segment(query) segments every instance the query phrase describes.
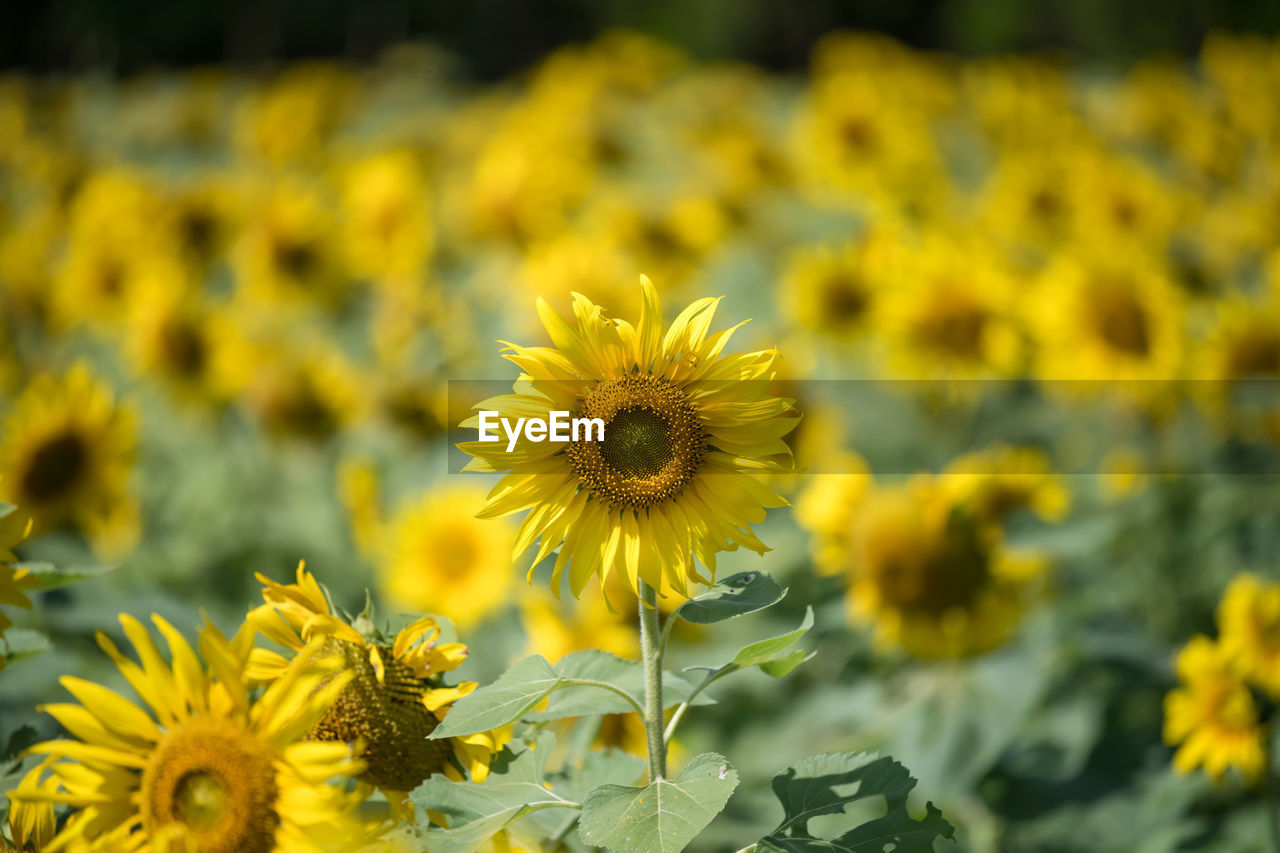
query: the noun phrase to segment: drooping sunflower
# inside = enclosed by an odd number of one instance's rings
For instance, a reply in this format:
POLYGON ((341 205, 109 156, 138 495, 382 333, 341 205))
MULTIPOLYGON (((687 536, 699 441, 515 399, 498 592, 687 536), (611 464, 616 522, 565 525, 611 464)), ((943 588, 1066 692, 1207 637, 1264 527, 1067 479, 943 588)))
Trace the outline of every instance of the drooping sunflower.
MULTIPOLYGON (((31 522, 12 505, 0 503, 0 604, 29 609, 32 601, 22 592, 28 578, 28 572, 10 565, 18 559, 12 550, 25 539, 31 528, 31 522)), ((0 670, 4 669, 7 652, 3 634, 13 623, 4 613, 0 611, 0 670)))
POLYGON ((1238 576, 1229 584, 1219 604, 1217 616, 1220 646, 1241 676, 1264 689, 1273 697, 1280 698, 1280 584, 1262 582, 1257 576, 1246 573, 1238 576))
MULTIPOLYGON (((366 617, 355 620, 355 625, 339 616, 316 579, 300 563, 294 584, 278 584, 259 574, 265 603, 251 611, 247 619, 263 636, 295 652, 318 639, 326 653, 339 657, 353 677, 328 711, 314 721, 309 731, 312 740, 342 743, 362 741, 365 766, 357 778, 392 795, 410 791, 435 772, 460 780, 465 770, 475 782, 487 777, 491 760, 505 741, 504 732, 490 732, 439 740, 427 740, 454 702, 477 687, 474 681, 446 687, 441 676, 460 665, 469 651, 462 643, 439 643, 440 628, 436 620, 426 616, 401 629, 393 639, 385 638, 366 617)), ((285 656, 259 648, 254 651, 249 673, 257 680, 269 682, 286 677, 291 663, 285 656)))
POLYGON ((1204 636, 1196 636, 1179 652, 1176 663, 1180 686, 1165 697, 1164 740, 1171 745, 1178 745, 1172 764, 1179 773, 1188 773, 1202 765, 1214 781, 1220 781, 1229 768, 1238 768, 1249 782, 1256 781, 1265 768, 1264 727, 1255 701, 1248 687, 1235 671, 1225 648, 1204 636))
POLYGON ((247 676, 253 633, 244 629, 229 639, 210 624, 201 628, 198 645, 205 664, 176 629, 157 615, 152 620, 168 644, 172 663, 166 662, 143 623, 123 614, 120 621, 140 660, 125 657, 103 632, 97 640, 147 707, 143 708, 101 685, 67 676, 60 682, 80 702, 42 706, 76 738, 36 744, 30 752, 46 759, 11 796, 16 823, 56 802, 75 809, 51 843, 53 847, 146 853, 194 848, 206 853, 259 853, 337 849, 355 841, 360 829, 352 813, 361 799, 340 782, 364 768, 350 743, 319 744, 302 740, 346 686, 350 677, 333 657, 321 657, 320 641, 307 647, 259 697, 248 690, 247 676))
MULTIPOLYGON (((575 293, 572 324, 539 299, 538 312, 555 346, 532 348, 508 343, 504 356, 523 370, 513 393, 476 404, 505 418, 549 417, 553 410, 604 422, 603 439, 536 443, 522 436, 510 454, 504 442, 466 442, 458 446, 473 457, 466 470, 507 473, 492 490, 481 517, 499 517, 529 509, 514 544, 516 556, 541 539, 532 566, 558 548, 551 584, 556 592, 567 567, 571 591, 578 597, 591 577, 622 573, 633 591, 642 580, 656 590, 666 583, 684 596, 690 579, 706 582, 694 558, 714 576, 717 552, 744 546, 761 554, 768 549, 749 528, 764 519, 766 509, 787 503, 755 478, 757 474, 788 469, 792 456, 782 437, 797 424, 793 401, 769 394, 777 352, 770 350, 725 356, 724 351, 735 328, 708 334, 718 299, 700 298, 684 310, 663 334, 662 309, 654 285, 642 276, 642 309, 637 325, 611 318, 587 298, 575 293)), ((478 427, 478 415, 463 422, 463 427, 478 427)))
POLYGON ((11 408, 0 442, 0 497, 20 506, 32 515, 37 534, 70 522, 82 529, 98 550, 112 555, 128 550, 138 533, 138 507, 127 486, 137 444, 133 410, 116 403, 109 388, 94 376, 87 365, 79 362, 65 376, 39 375, 30 382, 11 408))

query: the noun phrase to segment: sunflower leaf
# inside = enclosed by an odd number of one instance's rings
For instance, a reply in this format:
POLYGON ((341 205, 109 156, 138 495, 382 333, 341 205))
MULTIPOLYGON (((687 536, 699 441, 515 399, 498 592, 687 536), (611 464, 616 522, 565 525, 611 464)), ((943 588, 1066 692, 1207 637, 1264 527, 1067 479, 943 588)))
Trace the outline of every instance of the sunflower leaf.
MULTIPOLYGON (((787 655, 779 654, 811 629, 814 623, 813 607, 807 607, 805 616, 799 628, 781 635, 752 643, 740 649, 731 662, 732 666, 741 669, 768 664, 782 660, 790 660, 794 653, 787 655)), ((803 658, 793 662, 791 669, 798 664, 803 658)), ((787 669, 783 674, 791 670, 787 669)))
POLYGON ((480 733, 504 726, 521 718, 529 712, 561 683, 562 678, 542 656, 534 655, 517 662, 493 683, 478 689, 456 702, 449 711, 445 719, 429 736, 434 739, 480 733))
POLYGON ((787 594, 787 589, 780 587, 769 574, 758 571, 739 573, 724 579, 711 590, 684 603, 677 611, 678 615, 687 621, 702 624, 710 624, 767 608, 780 601, 787 594))
POLYGON ((419 839, 431 853, 470 853, 483 847, 496 834, 513 822, 533 812, 553 808, 575 809, 578 804, 547 788, 543 778, 546 760, 554 748, 554 736, 544 732, 533 745, 514 744, 503 748, 492 764, 488 778, 482 783, 451 781, 441 774, 434 775, 412 792, 411 799, 419 808, 444 816, 451 825, 449 829, 416 828, 419 839))
POLYGON ((0 642, 0 650, 7 648, 7 653, 3 655, 3 661, 5 665, 11 665, 15 663, 38 655, 50 649, 51 645, 48 637, 36 631, 27 629, 11 629, 4 635, 4 640, 0 642))
MULTIPOLYGON (((585 680, 607 683, 629 694, 637 704, 643 705, 643 668, 639 662, 624 659, 603 651, 591 649, 566 655, 554 668, 566 681, 585 680)), ((590 685, 566 685, 559 686, 550 697, 546 709, 526 716, 530 721, 543 721, 595 714, 610 714, 634 712, 635 708, 618 694, 590 685)), ((694 685, 685 678, 670 672, 665 672, 663 678, 665 707, 672 707, 684 701, 693 693, 694 685)), ((715 700, 700 696, 695 699, 695 704, 712 704, 715 700)))
POLYGON ((783 820, 776 829, 757 843, 756 850, 783 853, 832 853, 878 853, 890 845, 896 853, 932 853, 934 839, 953 837, 953 829, 932 803, 926 804, 926 815, 918 821, 907 810, 907 798, 916 783, 905 768, 890 757, 864 753, 843 753, 813 756, 794 765, 774 777, 772 787, 784 810, 783 820), (833 839, 819 839, 810 834, 807 821, 818 816, 843 813, 847 805, 878 795, 884 798, 887 810, 884 815, 855 827, 833 839))
POLYGON ((713 753, 696 756, 674 779, 661 779, 643 787, 603 785, 590 792, 584 801, 579 828, 580 837, 585 844, 606 847, 614 851, 645 851, 649 853, 676 853, 686 847, 724 807, 738 783, 738 775, 724 757, 713 753))
POLYGON ((26 570, 29 574, 24 583, 24 591, 45 591, 59 588, 83 581, 97 578, 114 570, 115 566, 98 566, 82 568, 60 568, 46 562, 21 562, 13 565, 20 570, 26 570))

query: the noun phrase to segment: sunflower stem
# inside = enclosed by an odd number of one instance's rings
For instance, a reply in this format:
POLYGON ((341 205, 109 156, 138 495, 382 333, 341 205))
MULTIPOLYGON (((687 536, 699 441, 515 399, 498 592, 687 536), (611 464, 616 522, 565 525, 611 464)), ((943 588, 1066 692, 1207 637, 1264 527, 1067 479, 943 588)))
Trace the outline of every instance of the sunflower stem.
POLYGON ((666 748, 663 728, 664 724, 662 688, 662 650, 659 646, 659 620, 656 591, 641 579, 639 585, 639 619, 641 651, 645 678, 645 722, 649 764, 649 783, 666 778, 666 748))

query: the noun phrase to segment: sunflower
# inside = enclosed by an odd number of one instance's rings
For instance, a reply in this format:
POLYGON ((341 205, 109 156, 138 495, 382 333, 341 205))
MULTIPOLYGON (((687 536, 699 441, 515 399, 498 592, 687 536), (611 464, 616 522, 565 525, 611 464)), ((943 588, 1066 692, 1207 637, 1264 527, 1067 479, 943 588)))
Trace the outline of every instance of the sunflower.
POLYGON ((1010 512, 1028 508, 1045 521, 1058 522, 1065 516, 1070 503, 1070 494, 1057 476, 1050 470, 1049 461, 1042 451, 1024 447, 999 446, 956 457, 943 471, 944 487, 951 491, 954 502, 969 506, 977 517, 990 523, 1001 524, 1010 512))
POLYGON ((842 246, 817 246, 795 250, 789 259, 778 294, 779 305, 796 326, 834 341, 849 342, 873 330, 878 300, 884 289, 885 240, 875 235, 859 243, 842 246))
POLYGON ((474 514, 485 502, 484 490, 462 487, 431 492, 402 509, 391 522, 388 557, 381 565, 390 597, 417 611, 433 610, 451 618, 464 631, 505 606, 513 577, 510 557, 511 531, 496 531, 474 514))
POLYGON ((168 644, 173 664, 166 663, 144 624, 124 614, 120 621, 140 660, 132 662, 100 631, 97 640, 147 707, 140 707, 105 687, 67 675, 60 682, 81 704, 61 703, 42 707, 76 738, 39 743, 29 751, 46 759, 11 796, 16 822, 51 802, 71 806, 74 810, 51 844, 64 847, 86 842, 95 850, 168 851, 176 848, 231 853, 332 849, 336 842, 359 831, 352 814, 360 798, 330 781, 358 774, 364 766, 348 743, 318 744, 301 740, 345 688, 350 678, 333 658, 320 658, 320 642, 307 647, 256 700, 246 683, 253 633, 244 629, 230 640, 208 623, 201 629, 198 644, 207 669, 178 631, 157 615, 151 618, 168 644))
MULTIPOLYGON (((19 514, 15 506, 0 503, 0 604, 29 609, 32 603, 22 591, 28 578, 28 572, 10 565, 18 560, 12 549, 25 539, 30 530, 32 522, 19 514)), ((0 648, 4 648, 4 631, 12 625, 12 621, 0 611, 0 648)), ((0 654, 0 669, 4 668, 6 654, 0 654)))
MULTIPOLYGON (((555 347, 507 346, 506 357, 525 372, 516 383, 516 393, 485 400, 475 408, 497 410, 501 417, 548 417, 552 410, 604 421, 603 440, 561 443, 520 441, 509 455, 504 444, 473 441, 458 446, 474 457, 465 470, 507 473, 492 490, 481 516, 490 519, 529 509, 514 544, 517 556, 540 538, 534 566, 558 547, 551 584, 557 592, 566 566, 571 590, 577 598, 591 577, 622 572, 634 592, 642 580, 656 590, 666 581, 675 592, 687 596, 688 579, 709 582, 698 570, 694 557, 714 576, 717 552, 743 546, 762 554, 768 549, 749 528, 764 519, 766 509, 787 503, 755 478, 756 473, 787 470, 792 454, 781 438, 797 424, 793 401, 768 395, 777 351, 723 355, 734 329, 708 334, 718 299, 703 298, 688 306, 663 335, 662 311, 653 283, 641 277, 643 307, 637 325, 606 317, 602 308, 576 293, 572 324, 539 299, 538 311, 555 347)), ((479 426, 474 415, 462 427, 479 426)))
POLYGON ((271 305, 291 304, 333 308, 345 297, 349 285, 340 249, 339 232, 327 199, 311 185, 298 181, 285 181, 265 189, 235 251, 234 266, 242 291, 256 303, 271 305))
POLYGON ((1249 782, 1256 781, 1265 769, 1265 728, 1260 720, 1259 709, 1248 687, 1235 672, 1225 649, 1205 636, 1196 636, 1178 653, 1176 665, 1180 686, 1165 697, 1164 740, 1171 745, 1178 745, 1172 764, 1179 773, 1188 773, 1202 765, 1216 783, 1232 767, 1238 768, 1249 782))
POLYGON ((593 648, 601 649, 621 657, 635 659, 639 653, 635 629, 624 616, 609 609, 603 596, 592 596, 577 606, 568 610, 545 589, 533 589, 521 599, 521 615, 530 654, 539 654, 554 663, 572 652, 593 648))
MULTIPOLYGON (((463 769, 477 782, 487 777, 491 760, 506 740, 502 732, 490 732, 441 740, 428 739, 455 700, 477 688, 474 681, 447 688, 441 676, 460 665, 469 651, 462 643, 439 643, 440 627, 434 618, 420 617, 390 640, 373 628, 367 614, 352 623, 340 618, 311 574, 300 563, 295 584, 278 584, 259 574, 265 603, 249 613, 248 622, 269 639, 296 652, 318 638, 326 652, 340 657, 346 670, 355 675, 329 710, 313 723, 309 734, 314 740, 345 743, 360 740, 365 744, 365 767, 358 779, 394 795, 409 791, 436 772, 460 780, 463 769)), ((282 655, 258 648, 249 669, 255 679, 269 683, 286 675, 291 665, 282 655)))
POLYGON ((1039 290, 1030 298, 1031 324, 1037 344, 1038 374, 1042 379, 1096 381, 1103 380, 1170 380, 1176 377, 1181 363, 1184 337, 1182 301, 1161 268, 1130 259, 1093 257, 1063 260, 1048 270, 1039 290))
POLYGON ((1221 599, 1217 615, 1219 630, 1219 644, 1224 654, 1230 658, 1239 673, 1249 681, 1262 687, 1273 697, 1280 698, 1280 584, 1263 582, 1253 574, 1243 574, 1232 580, 1221 599))
MULTIPOLYGON (((1000 527, 979 516, 975 507, 957 499, 943 478, 921 475, 898 487, 873 487, 867 475, 845 475, 835 479, 845 483, 832 512, 816 513, 811 509, 798 517, 816 535, 815 557, 825 571, 843 571, 848 587, 848 603, 853 621, 874 626, 876 642, 887 647, 897 646, 921 658, 945 658, 977 655, 999 646, 1014 632, 1046 570, 1046 561, 1038 554, 1011 550, 1004 541, 1000 527)), ((803 503, 812 508, 816 499, 807 496, 803 503)))
POLYGON ((343 189, 344 233, 350 268, 358 274, 373 279, 416 277, 428 258, 434 244, 425 175, 418 157, 409 149, 391 149, 366 156, 351 164, 346 173, 343 189))
POLYGON ((137 443, 133 411, 114 402, 109 387, 94 377, 86 363, 78 363, 64 376, 41 375, 34 378, 12 406, 0 443, 0 496, 19 505, 32 514, 37 534, 71 522, 84 531, 97 549, 105 553, 119 553, 129 548, 138 533, 138 507, 126 488, 137 443))

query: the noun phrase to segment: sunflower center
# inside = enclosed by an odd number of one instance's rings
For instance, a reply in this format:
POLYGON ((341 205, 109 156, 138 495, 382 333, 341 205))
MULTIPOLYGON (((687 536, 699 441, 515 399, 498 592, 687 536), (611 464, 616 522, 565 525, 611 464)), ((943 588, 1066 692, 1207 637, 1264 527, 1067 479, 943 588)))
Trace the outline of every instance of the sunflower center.
POLYGON ((573 441, 565 448, 570 465, 592 496, 615 506, 642 508, 676 497, 701 467, 707 449, 704 425, 683 391, 665 380, 646 374, 633 374, 601 383, 584 396, 573 417, 600 418, 605 424, 603 441, 573 441))
POLYGON ((837 274, 829 278, 825 283, 822 302, 829 316, 837 323, 846 323, 861 318, 868 307, 867 293, 860 283, 849 276, 842 274, 837 274))
POLYGON ((141 792, 143 821, 150 835, 175 822, 184 826, 188 837, 202 853, 269 853, 274 849, 279 821, 275 808, 278 797, 274 766, 275 747, 230 720, 198 718, 177 725, 165 735, 143 771, 141 792))
POLYGON ((472 575, 478 556, 477 544, 470 530, 446 528, 438 531, 429 543, 431 564, 439 568, 444 576, 451 580, 461 580, 472 575))
POLYGON ((22 480, 22 492, 34 503, 52 501, 64 495, 76 482, 86 469, 89 457, 88 449, 82 437, 74 432, 70 431, 60 434, 40 446, 34 453, 22 480))
MULTIPOLYGON (((952 610, 968 610, 991 582, 990 555, 975 519, 952 512, 941 531, 933 532, 910 521, 897 531, 871 531, 870 535, 877 541, 869 556, 867 568, 881 597, 889 604, 906 612, 937 618, 952 610)), ((907 521, 890 514, 880 521, 894 527, 907 521)))
POLYGON ((200 375, 203 371, 207 358, 206 345, 198 327, 194 324, 185 320, 177 320, 165 325, 161 334, 161 344, 166 357, 177 375, 190 377, 200 375))
POLYGON ((424 695, 431 689, 427 682, 415 676, 410 668, 395 660, 390 648, 378 647, 384 666, 384 678, 380 683, 370 659, 368 647, 332 638, 325 642, 324 652, 331 654, 340 654, 355 677, 326 714, 310 733, 312 740, 350 742, 361 740, 367 745, 363 756, 367 767, 360 780, 381 788, 397 791, 410 791, 434 773, 443 771, 448 764, 452 749, 448 740, 427 740, 440 721, 423 704, 424 695))
POLYGON ((1112 287, 1102 286, 1094 295, 1093 306, 1095 326, 1098 334, 1104 342, 1114 349, 1138 357, 1150 354, 1152 343, 1147 312, 1136 296, 1121 286, 1112 287))

